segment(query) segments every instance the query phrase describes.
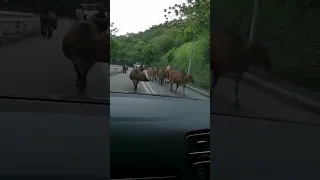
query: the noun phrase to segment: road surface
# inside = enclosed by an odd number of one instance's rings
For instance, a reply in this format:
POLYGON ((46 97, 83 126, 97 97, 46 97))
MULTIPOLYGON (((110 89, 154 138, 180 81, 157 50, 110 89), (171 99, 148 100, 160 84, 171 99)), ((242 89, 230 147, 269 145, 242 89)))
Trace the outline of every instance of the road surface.
MULTIPOLYGON (((61 51, 62 43, 62 38, 69 28, 73 21, 61 19, 58 24, 58 28, 54 33, 53 38, 49 40, 44 40, 39 37, 37 37, 25 40, 17 44, 0 48, 0 55, 1 62, 0 71, 0 80, 1 84, 0 93, 2 95, 12 94, 27 95, 50 95, 73 96, 78 96, 78 90, 75 86, 76 82, 76 75, 71 62, 65 58, 61 51)), ((88 74, 88 82, 86 95, 90 97, 101 98, 109 98, 109 67, 102 63, 95 65, 88 74)))
POLYGON ((320 124, 320 116, 289 104, 287 104, 251 85, 241 83, 240 88, 240 103, 243 109, 239 110, 234 108, 234 99, 233 84, 231 80, 227 79, 221 79, 217 85, 213 97, 213 101, 211 105, 211 173, 211 179, 224 179, 228 180, 237 179, 255 180, 286 179, 294 180, 313 179, 320 179, 320 173, 318 169, 320 161, 320 147, 318 143, 320 135, 320 125, 308 125, 300 123, 309 123, 320 124), (267 119, 261 120, 249 118, 232 118, 225 116, 214 116, 213 112, 236 115, 267 118, 272 118, 278 120, 283 120, 283 122, 267 119), (295 121, 299 123, 291 123, 295 121))
POLYGON ((240 83, 239 98, 241 109, 234 108, 235 97, 233 89, 233 81, 229 79, 225 78, 221 78, 218 83, 214 91, 212 99, 211 108, 211 112, 214 112, 230 114, 246 116, 260 117, 269 118, 287 121, 311 122, 320 124, 320 115, 311 112, 305 109, 298 108, 298 107, 292 104, 287 103, 280 100, 266 92, 264 92, 260 89, 250 85, 244 83, 240 83))
MULTIPOLYGON (((145 93, 154 94, 165 95, 182 97, 182 87, 178 88, 177 94, 173 93, 170 91, 170 87, 169 85, 164 83, 164 86, 161 86, 158 82, 154 81, 155 82, 148 81, 150 82, 141 82, 138 84, 137 91, 139 93, 145 93)), ((133 84, 129 77, 129 74, 132 69, 133 68, 129 68, 127 74, 123 74, 121 73, 110 77, 110 91, 113 92, 133 92, 133 84)), ((207 97, 199 94, 187 88, 185 90, 185 97, 187 98, 191 98, 205 100, 211 100, 207 97)), ((175 84, 172 89, 175 90, 175 84)))

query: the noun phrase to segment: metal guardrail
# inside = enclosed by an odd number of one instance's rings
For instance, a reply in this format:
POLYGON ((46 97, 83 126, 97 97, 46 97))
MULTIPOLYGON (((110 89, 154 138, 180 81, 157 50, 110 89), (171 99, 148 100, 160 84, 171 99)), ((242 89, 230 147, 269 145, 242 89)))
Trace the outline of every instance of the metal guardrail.
POLYGON ((114 75, 122 72, 123 67, 119 65, 110 65, 110 75, 114 75))
POLYGON ((33 33, 39 31, 40 27, 40 23, 39 16, 30 13, 12 12, 4 11, 0 11, 0 39, 4 38, 4 37, 13 35, 18 34, 24 34, 33 33))

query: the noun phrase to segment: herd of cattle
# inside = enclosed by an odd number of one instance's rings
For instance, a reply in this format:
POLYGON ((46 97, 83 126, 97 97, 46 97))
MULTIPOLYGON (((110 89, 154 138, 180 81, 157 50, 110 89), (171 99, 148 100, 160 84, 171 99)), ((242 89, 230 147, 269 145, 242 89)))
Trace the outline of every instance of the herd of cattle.
MULTIPOLYGON (((62 50, 64 54, 73 64, 77 77, 77 81, 76 85, 81 93, 85 92, 87 75, 89 71, 95 63, 100 62, 110 64, 110 52, 106 49, 110 49, 110 22, 109 17, 103 18, 101 19, 93 15, 88 20, 82 21, 75 21, 71 26, 63 38, 62 50)), ((231 75, 234 80, 235 105, 239 106, 238 94, 239 88, 239 82, 251 64, 258 60, 262 61, 269 62, 267 53, 262 45, 251 45, 247 46, 245 42, 240 35, 232 32, 213 30, 211 33, 211 40, 210 44, 211 48, 210 55, 211 59, 210 63, 211 75, 211 87, 210 96, 222 75, 231 75)), ((147 70, 148 79, 143 68, 135 68, 130 73, 130 78, 133 82, 135 91, 137 90, 137 86, 140 81, 158 81, 161 86, 164 83, 170 83, 172 92, 173 84, 176 84, 176 91, 179 86, 183 86, 183 95, 187 83, 193 81, 192 76, 179 71, 175 71, 171 69, 163 68, 155 68, 149 67, 147 70)))
MULTIPOLYGON (((76 85, 80 93, 84 93, 87 85, 87 75, 88 73, 95 63, 105 63, 110 64, 110 54, 108 49, 110 49, 110 19, 106 16, 102 17, 96 13, 90 16, 87 20, 82 20, 74 21, 64 36, 62 40, 62 51, 65 57, 71 61, 75 70, 77 76, 76 85)), ((52 29, 57 28, 57 16, 50 11, 47 11, 40 16, 41 28, 41 34, 49 38, 52 36, 52 29)))
POLYGON ((186 85, 190 82, 194 82, 192 75, 189 74, 189 75, 184 72, 180 71, 176 71, 166 67, 164 68, 150 67, 146 69, 146 74, 145 72, 145 68, 141 67, 139 68, 133 68, 129 75, 129 77, 132 81, 134 86, 134 91, 136 92, 137 90, 137 86, 140 81, 146 81, 144 82, 150 81, 154 81, 158 82, 162 87, 164 82, 165 83, 170 83, 171 91, 172 93, 173 91, 173 84, 176 84, 176 88, 175 93, 177 93, 177 90, 179 86, 183 86, 183 96, 185 96, 185 89, 186 85))
MULTIPOLYGON (((243 78, 244 74, 252 64, 257 63, 257 61, 269 63, 270 62, 267 49, 263 44, 246 44, 243 38, 239 34, 223 30, 216 30, 211 31, 210 45, 211 47, 210 56, 211 84, 210 96, 213 97, 213 90, 222 76, 226 76, 232 78, 234 81, 235 107, 240 107, 238 95, 239 89, 239 81, 243 78)), ((146 70, 148 77, 147 78, 143 68, 139 69, 139 68, 133 70, 130 74, 130 78, 133 82, 135 92, 137 89, 137 84, 141 81, 158 81, 161 86, 164 82, 171 84, 171 93, 173 84, 176 84, 176 91, 179 86, 183 86, 183 94, 187 83, 193 81, 192 75, 188 75, 183 72, 175 71, 171 69, 161 68, 153 68, 151 67, 146 70)), ((265 64, 269 67, 271 64, 265 64)))

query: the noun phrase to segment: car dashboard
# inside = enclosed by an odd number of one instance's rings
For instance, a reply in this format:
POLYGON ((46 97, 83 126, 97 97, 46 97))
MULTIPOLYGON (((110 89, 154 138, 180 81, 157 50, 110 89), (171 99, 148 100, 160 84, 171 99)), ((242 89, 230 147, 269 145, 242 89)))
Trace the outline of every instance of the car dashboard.
POLYGON ((110 158, 109 133, 109 123, 108 119, 109 113, 109 101, 77 101, 76 98, 64 98, 45 96, 39 96, 35 97, 29 96, 2 96, 0 99, 0 141, 1 145, 0 152, 0 179, 23 179, 30 177, 33 179, 60 179, 78 177, 86 177, 91 180, 100 179, 108 179, 110 174, 109 169, 110 158))
POLYGON ((173 97, 151 95, 116 93, 110 93, 110 141, 111 145, 110 150, 110 171, 111 179, 198 179, 200 180, 209 179, 210 151, 210 105, 209 101, 196 100, 173 97))

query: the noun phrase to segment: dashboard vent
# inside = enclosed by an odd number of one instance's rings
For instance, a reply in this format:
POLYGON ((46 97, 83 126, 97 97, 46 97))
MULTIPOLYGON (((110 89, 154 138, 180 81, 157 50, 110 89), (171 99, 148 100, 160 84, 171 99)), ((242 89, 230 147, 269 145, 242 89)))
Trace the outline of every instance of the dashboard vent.
POLYGON ((202 133, 196 133, 187 135, 186 139, 187 149, 188 153, 191 154, 210 153, 210 132, 206 132, 202 133))
POLYGON ((203 180, 209 180, 210 178, 210 130, 202 130, 196 132, 188 133, 186 137, 186 145, 188 154, 188 158, 190 163, 189 166, 192 173, 193 171, 192 175, 195 175, 196 179, 203 180))

